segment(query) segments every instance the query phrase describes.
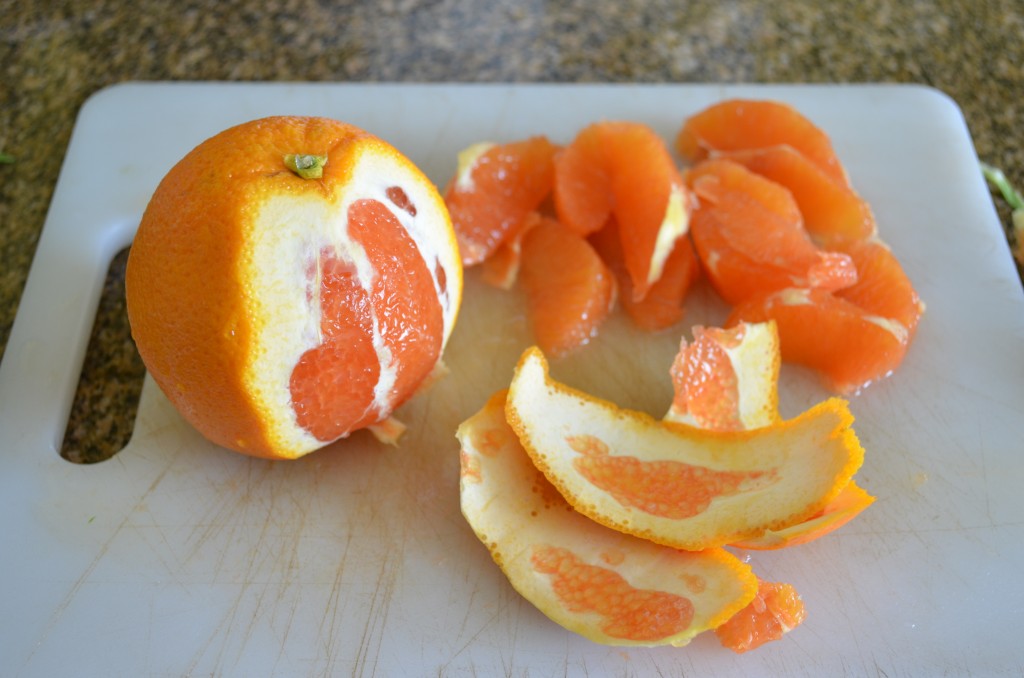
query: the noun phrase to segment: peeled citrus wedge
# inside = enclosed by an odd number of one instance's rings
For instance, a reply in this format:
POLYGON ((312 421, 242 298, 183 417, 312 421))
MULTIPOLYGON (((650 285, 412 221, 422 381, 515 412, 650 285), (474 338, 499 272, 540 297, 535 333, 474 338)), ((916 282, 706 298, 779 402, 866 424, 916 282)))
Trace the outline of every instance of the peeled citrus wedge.
POLYGON ((467 266, 478 264, 486 259, 496 250, 509 234, 517 229, 523 220, 543 202, 551 192, 554 174, 553 158, 558 148, 545 137, 536 136, 528 139, 502 144, 483 142, 470 146, 459 153, 457 172, 447 186, 444 199, 457 235, 463 263, 467 266))
POLYGON ((609 219, 604 228, 591 235, 588 240, 614 274, 619 288, 618 297, 631 320, 640 328, 652 332, 663 330, 679 322, 684 316, 684 303, 690 288, 699 276, 700 266, 689 237, 683 236, 678 239, 665 262, 661 277, 653 283, 643 299, 636 300, 632 293, 632 281, 627 270, 622 250, 617 221, 613 218, 609 219))
POLYGON ((670 372, 672 377, 675 394, 665 420, 678 422, 713 430, 736 430, 753 429, 773 425, 779 421, 777 385, 781 362, 778 334, 773 322, 760 323, 743 323, 728 329, 697 327, 693 328, 694 340, 688 344, 684 337, 670 372))
POLYGON ((845 401, 833 398, 788 421, 751 431, 717 432, 656 420, 643 413, 626 410, 570 388, 551 379, 546 360, 537 348, 525 351, 514 372, 505 415, 534 462, 578 511, 609 527, 677 548, 697 550, 741 540, 799 523, 822 510, 850 480, 863 461, 863 451, 851 427, 853 418, 845 401))
POLYGON ((707 160, 687 172, 686 180, 698 197, 699 205, 692 215, 692 237, 709 279, 722 297, 730 303, 735 304, 755 295, 789 287, 808 287, 818 289, 835 290, 850 286, 857 281, 857 271, 850 257, 844 253, 824 251, 813 243, 804 227, 802 215, 790 192, 782 186, 753 172, 731 160, 707 160))
POLYGON ((682 156, 693 161, 703 160, 718 151, 734 151, 787 145, 792 147, 816 165, 828 176, 840 184, 847 185, 848 179, 827 134, 791 105, 776 101, 740 99, 730 99, 715 104, 693 115, 685 121, 676 139, 676 147, 682 156))
POLYGON ((756 173, 785 187, 792 195, 802 214, 807 231, 821 243, 837 236, 858 239, 871 237, 877 230, 875 219, 869 205, 847 185, 836 180, 791 146, 782 145, 770 147, 718 153, 715 157, 739 163, 756 173))
POLYGON ((793 586, 785 583, 759 581, 757 593, 750 604, 715 630, 721 644, 739 654, 756 648, 767 642, 781 639, 783 635, 802 623, 806 615, 805 609, 801 598, 793 586))
POLYGON ((721 548, 689 553, 661 546, 608 529, 574 511, 533 465, 505 418, 506 391, 493 395, 484 408, 461 425, 457 434, 462 446, 460 488, 462 512, 516 590, 556 623, 593 641, 613 645, 684 645, 700 632, 720 626, 752 600, 758 585, 749 567, 721 548))
POLYGON ((541 214, 532 211, 516 228, 511 231, 493 253, 482 262, 482 277, 485 282, 501 289, 508 290, 515 285, 521 265, 522 255, 522 243, 527 232, 541 222, 541 214))
POLYGON ((903 360, 910 341, 910 335, 902 324, 891 319, 868 313, 861 307, 842 297, 822 290, 787 289, 751 298, 734 307, 727 324, 740 321, 755 322, 773 320, 778 324, 784 361, 806 366, 817 371, 828 388, 839 394, 852 394, 892 373, 903 360))
POLYGON ((388 419, 392 411, 415 393, 438 365, 460 305, 462 273, 456 241, 445 207, 432 182, 392 146, 353 126, 325 118, 273 117, 242 124, 208 139, 184 157, 161 181, 144 213, 129 255, 126 277, 128 315, 139 353, 157 384, 186 419, 214 443, 255 456, 296 458, 360 428, 376 425, 386 438, 400 430, 388 419))
POLYGON ((690 198, 668 150, 658 135, 647 126, 632 122, 606 121, 589 125, 556 157, 554 195, 558 219, 568 227, 583 235, 593 233, 604 227, 609 217, 614 216, 617 221, 625 266, 631 278, 633 300, 641 300, 660 277, 677 240, 688 233, 690 198))
POLYGON ((586 239, 549 217, 539 217, 538 221, 523 237, 520 275, 527 302, 527 312, 534 337, 543 350, 558 358, 587 343, 593 338, 613 307, 616 291, 613 275, 586 239))

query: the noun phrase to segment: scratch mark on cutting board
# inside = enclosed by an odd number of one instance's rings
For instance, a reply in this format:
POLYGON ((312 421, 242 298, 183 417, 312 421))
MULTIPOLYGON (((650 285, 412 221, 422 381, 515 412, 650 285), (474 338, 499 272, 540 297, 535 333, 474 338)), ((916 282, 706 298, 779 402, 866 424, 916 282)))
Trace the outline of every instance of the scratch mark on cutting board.
MULTIPOLYGON (((216 632, 211 634, 194 655, 192 661, 187 670, 187 676, 195 673, 197 667, 217 638, 223 639, 218 648, 214 660, 214 666, 220 668, 222 664, 226 647, 226 640, 235 624, 235 620, 252 584, 252 578, 254 564, 251 558, 246 567, 246 571, 241 584, 230 606, 216 625, 216 632)), ((253 550, 259 553, 259 546, 263 543, 268 523, 264 521, 262 525, 253 550)), ((217 674, 221 671, 213 671, 212 674, 217 674)), ((243 497, 248 495, 247 489, 243 497)), ((214 525, 221 525, 218 521, 214 525)))
POLYGON ((23 667, 28 666, 38 651, 45 645, 48 638, 83 586, 88 581, 100 562, 104 559, 112 544, 124 530, 137 509, 146 502, 147 498, 152 494, 162 481, 175 463, 175 455, 171 455, 168 461, 147 489, 142 494, 131 510, 127 512, 122 520, 107 539, 103 543, 95 557, 76 580, 50 616, 38 640, 24 662, 23 667))
POLYGON ((374 675, 384 633, 387 618, 397 578, 398 568, 401 558, 394 558, 394 552, 389 550, 384 558, 371 600, 369 615, 357 652, 353 675, 365 675, 367 665, 370 661, 371 649, 373 657, 373 664, 370 675, 374 675))
MULTIPOLYGON (((497 608, 479 627, 456 651, 452 653, 447 662, 440 667, 439 671, 443 672, 481 636, 485 630, 500 619, 505 617, 508 611, 509 605, 507 600, 504 600, 497 608)), ((466 620, 468 619, 471 608, 467 606, 466 617, 463 622, 463 631, 465 631, 467 626, 466 620)))
MULTIPOLYGON (((299 557, 299 547, 301 540, 301 535, 305 532, 306 520, 308 515, 304 507, 301 510, 301 524, 291 534, 287 551, 289 556, 285 579, 288 585, 278 588, 278 599, 274 604, 274 609, 280 604, 289 602, 286 593, 290 590, 292 581, 291 573, 298 573, 302 564, 299 557)), ((285 659, 285 649, 288 645, 288 640, 292 633, 292 628, 299 605, 298 601, 292 599, 288 614, 288 620, 285 625, 285 632, 281 639, 281 643, 278 653, 278 658, 274 662, 271 674, 275 674, 278 667, 285 659)))
MULTIPOLYGON (((339 616, 339 602, 341 598, 341 585, 353 539, 351 532, 347 534, 341 560, 336 569, 330 593, 324 608, 324 613, 319 626, 319 637, 325 641, 323 649, 326 653, 327 676, 333 674, 333 664, 336 658, 337 644, 336 640, 337 636, 336 629, 339 616)), ((317 659, 320 659, 319 651, 317 659)))
MULTIPOLYGON (((300 571, 300 548, 309 511, 302 505, 279 506, 277 502, 288 502, 292 497, 286 492, 281 493, 273 491, 289 484, 291 476, 274 464, 253 460, 248 463, 243 487, 223 493, 226 497, 212 513, 210 520, 192 535, 198 540, 191 553, 198 554, 204 544, 214 541, 223 546, 219 551, 215 567, 215 578, 221 575, 224 562, 230 557, 231 545, 237 541, 236 535, 248 535, 247 526, 259 525, 248 549, 249 554, 232 602, 216 625, 216 629, 194 655, 188 672, 195 672, 200 663, 209 656, 214 643, 218 644, 212 658, 214 675, 221 673, 229 662, 228 653, 231 649, 240 657, 256 636, 259 626, 274 621, 274 612, 291 602, 280 641, 280 649, 275 665, 283 661, 287 641, 300 604, 289 596, 294 589, 294 574, 300 571)), ((238 575, 233 572, 227 572, 232 579, 238 575)))

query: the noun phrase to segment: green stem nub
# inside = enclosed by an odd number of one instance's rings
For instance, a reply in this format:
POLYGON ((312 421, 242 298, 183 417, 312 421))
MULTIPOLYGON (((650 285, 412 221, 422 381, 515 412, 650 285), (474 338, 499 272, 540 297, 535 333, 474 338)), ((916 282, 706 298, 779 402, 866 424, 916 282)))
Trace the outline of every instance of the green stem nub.
POLYGON ((1024 209, 1024 197, 1014 189, 1002 171, 997 168, 982 162, 981 167, 983 173, 988 182, 991 186, 999 191, 1004 199, 1013 210, 1019 210, 1024 209))
POLYGON ((293 172, 304 179, 318 179, 322 177, 324 167, 327 163, 327 155, 322 155, 288 154, 284 156, 284 164, 293 172))

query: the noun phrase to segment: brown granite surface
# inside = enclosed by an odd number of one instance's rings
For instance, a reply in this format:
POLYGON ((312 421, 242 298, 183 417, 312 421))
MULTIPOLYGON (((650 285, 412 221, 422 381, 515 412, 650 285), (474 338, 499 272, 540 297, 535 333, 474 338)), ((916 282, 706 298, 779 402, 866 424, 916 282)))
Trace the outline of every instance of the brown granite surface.
MULTIPOLYGON (((915 82, 943 89, 961 105, 981 158, 1004 169, 1015 184, 1024 187, 1024 8, 1020 0, 872 0, 865 2, 652 1, 522 0, 385 0, 366 2, 301 0, 156 2, 45 0, 30 2, 0 0, 0 150, 15 157, 15 163, 0 165, 0 356, 4 351, 75 118, 84 99, 102 87, 128 80, 449 81, 827 82, 915 82)), ((142 371, 123 318, 123 255, 112 266, 64 445, 64 455, 79 460, 101 459, 123 446, 129 434, 142 371)), ((1010 213, 999 201, 1000 215, 1008 222, 1010 213)))

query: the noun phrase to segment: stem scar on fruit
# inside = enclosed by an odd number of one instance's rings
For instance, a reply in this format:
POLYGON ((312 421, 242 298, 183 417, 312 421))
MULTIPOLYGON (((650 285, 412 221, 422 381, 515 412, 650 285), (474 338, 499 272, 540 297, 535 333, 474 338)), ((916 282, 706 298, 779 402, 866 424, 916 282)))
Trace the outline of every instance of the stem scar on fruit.
POLYGON ((327 163, 327 155, 289 154, 284 155, 284 163, 288 169, 304 179, 317 179, 322 178, 323 172, 323 168, 327 163))

